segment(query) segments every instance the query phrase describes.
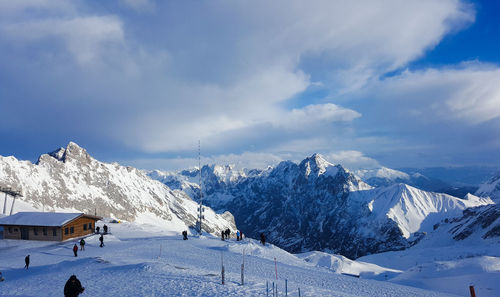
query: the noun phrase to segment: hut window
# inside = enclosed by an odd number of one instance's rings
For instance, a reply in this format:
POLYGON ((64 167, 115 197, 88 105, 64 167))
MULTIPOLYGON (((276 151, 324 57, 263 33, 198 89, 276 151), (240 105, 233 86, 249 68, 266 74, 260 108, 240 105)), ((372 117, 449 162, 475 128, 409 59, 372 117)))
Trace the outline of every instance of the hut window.
POLYGON ((92 223, 88 223, 88 229, 90 230, 94 229, 92 227, 92 223))
POLYGON ((18 228, 14 228, 14 232, 18 232, 18 228))
POLYGON ((70 227, 70 233, 73 234, 74 232, 74 227, 70 227))
POLYGON ((69 234, 69 229, 67 226, 65 229, 65 235, 69 234))
POLYGON ((53 233, 53 236, 56 236, 57 234, 57 229, 55 228, 52 229, 53 233))
POLYGON ((87 230, 87 224, 85 224, 84 223, 83 228, 84 231, 87 230))
POLYGON ((8 230, 9 233, 12 233, 12 227, 9 227, 8 230))
POLYGON ((38 229, 36 227, 32 230, 34 231, 34 235, 36 235, 37 237, 38 233, 38 229))
POLYGON ((42 228, 43 234, 45 236, 47 236, 47 228, 43 227, 45 228, 42 228))

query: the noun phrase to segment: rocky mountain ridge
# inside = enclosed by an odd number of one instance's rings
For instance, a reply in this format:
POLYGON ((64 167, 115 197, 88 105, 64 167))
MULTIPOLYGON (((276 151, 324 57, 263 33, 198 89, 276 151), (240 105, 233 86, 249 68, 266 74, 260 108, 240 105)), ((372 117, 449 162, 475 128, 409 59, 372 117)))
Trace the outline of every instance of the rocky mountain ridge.
MULTIPOLYGON (((158 224, 172 230, 180 231, 196 225, 198 204, 182 191, 172 190, 163 184, 150 178, 140 170, 135 168, 122 166, 117 163, 112 164, 99 162, 88 154, 86 150, 80 147, 76 143, 70 142, 66 148, 61 148, 50 153, 41 155, 35 165, 28 161, 20 161, 13 157, 0 157, 0 185, 21 189, 23 193, 23 197, 18 198, 38 209, 48 211, 80 211, 107 217, 114 217, 125 220, 158 224)), ((234 219, 230 213, 217 214, 208 207, 205 212, 204 230, 216 234, 227 228, 235 230, 234 219)))
MULTIPOLYGON (((490 199, 482 199, 475 197, 468 199, 459 199, 449 195, 426 192, 404 184, 398 184, 375 189, 341 166, 331 164, 317 153, 297 164, 290 161, 283 161, 273 168, 248 174, 243 171, 236 174, 228 167, 216 167, 227 169, 215 171, 215 165, 202 167, 203 193, 204 201, 218 211, 228 210, 233 213, 240 229, 249 236, 257 238, 262 231, 267 235, 270 241, 291 252, 318 250, 337 253, 353 258, 372 253, 390 250, 404 249, 414 243, 427 230, 443 218, 461 214, 465 208, 492 203, 490 199), (238 178, 227 179, 228 175, 238 178)), ((194 197, 199 197, 199 185, 182 174, 170 174, 168 185, 174 188, 179 185, 194 197)), ((191 176, 196 176, 200 171, 193 170, 191 176)))

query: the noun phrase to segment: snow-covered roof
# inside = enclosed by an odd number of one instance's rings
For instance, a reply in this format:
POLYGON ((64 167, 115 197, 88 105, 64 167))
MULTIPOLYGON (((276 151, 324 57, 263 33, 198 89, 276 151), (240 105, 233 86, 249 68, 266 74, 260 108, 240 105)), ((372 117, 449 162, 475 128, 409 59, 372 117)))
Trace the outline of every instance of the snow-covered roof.
POLYGON ((1 218, 0 219, 0 225, 10 225, 33 226, 46 226, 57 227, 62 226, 67 223, 77 218, 84 213, 66 213, 44 212, 20 212, 13 215, 1 218))

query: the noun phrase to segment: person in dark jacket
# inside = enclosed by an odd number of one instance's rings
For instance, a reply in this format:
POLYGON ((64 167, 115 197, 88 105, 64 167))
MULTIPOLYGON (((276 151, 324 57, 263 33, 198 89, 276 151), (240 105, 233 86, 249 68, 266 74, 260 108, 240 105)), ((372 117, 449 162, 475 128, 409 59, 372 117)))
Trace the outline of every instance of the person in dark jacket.
POLYGON ((96 233, 99 234, 100 232, 100 227, 98 226, 96 226, 96 233))
POLYGON ((260 240, 263 245, 265 245, 266 238, 263 232, 262 234, 261 232, 260 236, 260 240))
POLYGON ((27 269, 29 268, 30 260, 30 255, 27 255, 25 258, 25 267, 23 267, 27 269))
POLYGON ((104 245, 103 240, 103 236, 102 233, 99 239, 100 243, 100 247, 103 247, 104 245))
POLYGON ((108 230, 108 226, 106 225, 104 225, 103 228, 105 234, 107 234, 108 230))
POLYGON ((224 242, 225 236, 225 232, 223 231, 221 231, 221 240, 223 240, 224 242))
POLYGON ((226 239, 229 239, 230 238, 230 234, 231 232, 229 228, 225 230, 225 235, 226 239))
POLYGON ((82 238, 80 241, 80 250, 85 250, 85 240, 82 238))
POLYGON ((81 282, 77 279, 75 275, 72 275, 68 280, 65 285, 64 290, 64 296, 67 297, 76 297, 80 294, 84 292, 85 287, 82 287, 81 282))
POLYGON ((77 257, 78 247, 75 243, 73 247, 74 256, 77 257))
POLYGON ((187 231, 183 231, 182 233, 183 237, 183 240, 188 240, 188 236, 187 238, 188 234, 187 231))

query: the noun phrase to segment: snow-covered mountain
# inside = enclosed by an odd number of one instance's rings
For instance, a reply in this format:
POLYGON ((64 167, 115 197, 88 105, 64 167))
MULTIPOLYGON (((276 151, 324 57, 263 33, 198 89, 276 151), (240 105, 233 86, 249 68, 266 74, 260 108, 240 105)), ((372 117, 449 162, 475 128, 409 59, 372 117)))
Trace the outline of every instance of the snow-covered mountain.
MULTIPOLYGON (((389 186, 394 184, 403 183, 428 191, 448 192, 448 190, 452 191, 453 187, 449 184, 439 179, 428 177, 418 172, 413 172, 409 173, 385 167, 380 167, 380 168, 357 170, 355 174, 367 183, 375 187, 389 186)), ((460 195, 462 198, 466 193, 464 195, 460 195)))
MULTIPOLYGON (((111 164, 99 162, 88 154, 86 150, 71 141, 66 148, 62 148, 50 153, 41 155, 37 163, 33 164, 28 161, 20 161, 13 157, 0 157, 0 185, 22 190, 23 195, 20 199, 37 209, 48 211, 81 211, 107 217, 114 217, 125 220, 138 222, 159 224, 171 230, 179 231, 195 225, 197 216, 197 203, 182 191, 172 190, 163 184, 151 178, 141 171, 135 168, 122 166, 116 163, 111 164)), ((230 213, 217 214, 208 207, 205 212, 204 230, 214 233, 218 233, 227 228, 235 230, 234 219, 230 213)), ((15 203, 13 212, 17 212, 15 203)))
MULTIPOLYGON (((262 171, 243 171, 236 174, 230 170, 212 170, 229 167, 206 166, 202 167, 204 201, 218 211, 228 210, 235 215, 235 219, 242 232, 257 239, 263 231, 271 242, 289 251, 296 252, 319 250, 337 253, 353 258, 363 255, 389 250, 402 249, 408 247, 422 236, 423 232, 432 228, 433 224, 445 217, 459 216, 464 208, 493 203, 488 199, 482 199, 475 197, 468 199, 459 199, 449 195, 426 192, 404 184, 398 184, 374 189, 340 165, 334 165, 326 161, 321 155, 316 154, 297 164, 290 161, 283 161, 275 167, 262 171), (228 180, 227 175, 236 177, 228 180)), ((189 183, 186 173, 181 172, 177 177, 171 177, 167 186, 188 185, 195 197, 199 197, 199 188, 197 183, 189 183)), ((199 172, 192 170, 190 174, 194 178, 199 172)))
POLYGON ((481 184, 479 188, 476 192, 475 195, 482 197, 489 197, 498 202, 496 203, 500 203, 500 171, 499 171, 485 183, 481 184))

